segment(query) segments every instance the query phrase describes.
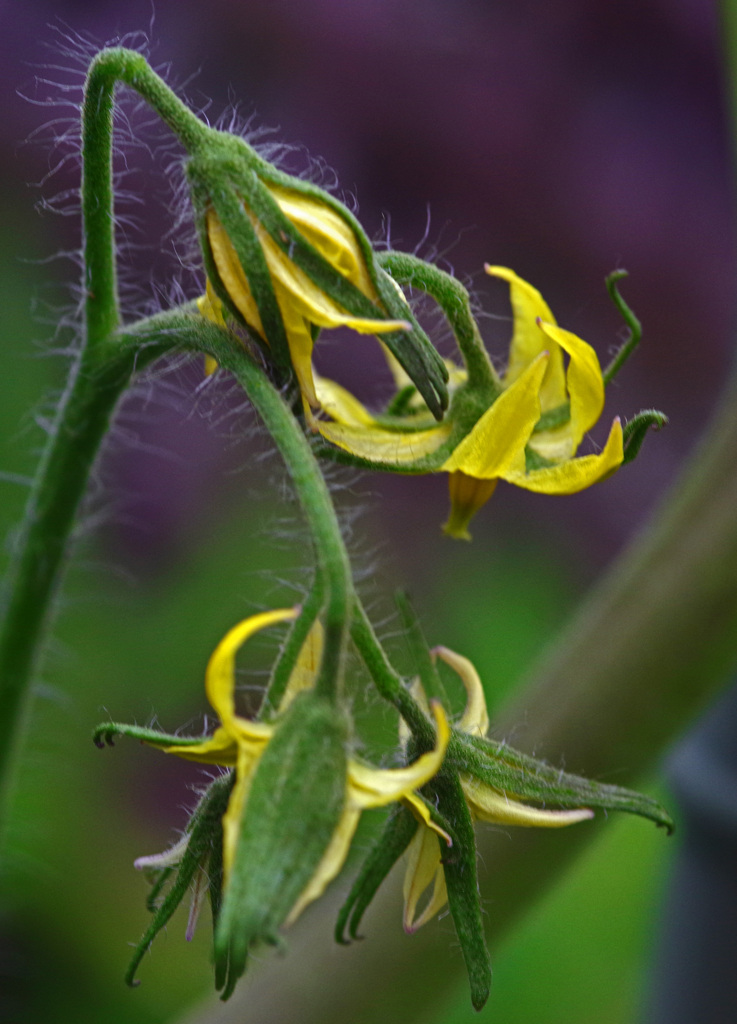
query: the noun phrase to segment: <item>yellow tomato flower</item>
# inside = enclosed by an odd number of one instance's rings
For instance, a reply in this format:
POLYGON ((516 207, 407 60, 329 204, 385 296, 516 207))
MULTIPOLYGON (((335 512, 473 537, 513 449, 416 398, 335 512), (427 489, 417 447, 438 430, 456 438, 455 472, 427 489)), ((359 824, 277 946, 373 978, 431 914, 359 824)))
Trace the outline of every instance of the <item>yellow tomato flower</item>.
MULTIPOLYGON (((376 317, 358 317, 349 314, 288 256, 249 208, 244 207, 254 229, 265 258, 273 289, 286 333, 292 364, 305 400, 314 408, 319 404, 314 383, 312 367, 314 328, 350 327, 360 333, 377 334, 412 328, 406 320, 386 318, 367 268, 365 259, 353 228, 336 210, 316 197, 267 182, 266 187, 282 212, 311 246, 337 271, 376 305, 376 317)), ((268 343, 259 312, 246 274, 227 231, 214 209, 210 208, 206 214, 206 232, 215 267, 228 297, 251 329, 268 343)), ((204 315, 209 316, 210 310, 201 306, 204 315)))
MULTIPOLYGON (((250 617, 231 629, 218 645, 208 663, 205 686, 208 699, 221 722, 212 736, 198 743, 154 744, 160 749, 190 760, 235 768, 236 780, 223 821, 223 858, 226 888, 236 853, 242 817, 246 808, 251 781, 269 741, 279 727, 278 717, 274 724, 246 719, 235 712, 235 656, 242 644, 259 630, 296 617, 298 608, 275 610, 250 617)), ((444 831, 433 824, 428 807, 415 791, 435 775, 442 763, 449 737, 449 725, 440 704, 433 706, 437 737, 436 747, 405 768, 380 770, 353 759, 348 760, 346 793, 342 817, 317 869, 288 916, 286 924, 293 922, 305 907, 319 896, 343 865, 362 810, 384 806, 400 800, 409 806, 426 828, 448 839, 444 831)), ((303 645, 279 709, 281 715, 300 691, 312 687, 319 668, 322 652, 322 629, 317 621, 303 645)))
MULTIPOLYGON (((408 847, 404 884, 404 928, 409 933, 414 932, 439 912, 447 903, 447 891, 437 837, 422 823, 408 847), (430 887, 433 887, 422 911, 418 913, 420 901, 430 887)), ((460 773, 460 781, 472 818, 494 824, 551 828, 562 827, 592 818, 594 812, 585 808, 570 810, 544 810, 530 805, 469 775, 460 773)), ((444 647, 436 647, 432 656, 446 662, 461 678, 467 693, 466 708, 458 724, 460 730, 470 735, 485 736, 490 725, 482 683, 472 663, 464 657, 444 647)), ((426 705, 424 695, 418 681, 414 687, 416 698, 426 705)))
MULTIPOLYGON (((459 436, 453 420, 454 407, 441 425, 425 427, 422 417, 415 413, 388 426, 382 425, 351 395, 334 382, 317 379, 316 385, 321 405, 332 421, 318 421, 315 426, 326 440, 372 466, 403 472, 449 472, 451 511, 445 530, 454 537, 468 538, 467 526, 472 516, 489 499, 499 479, 533 491, 550 494, 573 494, 603 479, 616 470, 623 460, 623 438, 620 420, 614 419, 606 445, 598 454, 574 457, 584 436, 598 420, 604 407, 604 384, 597 354, 585 341, 558 326, 540 293, 508 268, 486 266, 487 272, 509 282, 514 324, 507 369, 501 382, 503 389, 465 434, 459 436)), ((451 385, 460 399, 466 382, 463 370, 450 373, 451 385)))

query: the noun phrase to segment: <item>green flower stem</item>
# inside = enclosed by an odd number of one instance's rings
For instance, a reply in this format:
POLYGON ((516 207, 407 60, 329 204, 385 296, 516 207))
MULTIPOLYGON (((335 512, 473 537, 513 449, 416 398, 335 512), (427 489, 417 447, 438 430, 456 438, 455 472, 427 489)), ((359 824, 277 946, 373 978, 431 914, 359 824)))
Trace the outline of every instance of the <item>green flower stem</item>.
POLYGON ((404 685, 402 679, 391 665, 382 646, 376 636, 372 625, 360 601, 356 598, 351 626, 351 636, 380 694, 397 708, 423 749, 430 749, 435 743, 434 727, 404 685))
POLYGON ((322 574, 318 572, 307 598, 303 603, 299 617, 294 621, 273 669, 263 702, 262 716, 267 719, 278 711, 289 681, 291 673, 297 661, 301 648, 324 605, 325 595, 322 574))
POLYGON ((629 275, 626 270, 617 270, 608 275, 606 279, 606 285, 610 296, 625 322, 628 330, 628 336, 602 374, 605 386, 611 383, 639 344, 642 334, 642 327, 641 323, 621 295, 617 286, 618 282, 629 275))
POLYGON ((121 48, 102 50, 91 63, 85 86, 82 113, 82 198, 86 309, 86 340, 88 345, 97 346, 109 339, 118 326, 119 316, 116 274, 112 148, 114 93, 117 82, 124 82, 137 91, 157 112, 178 137, 188 151, 193 152, 211 130, 194 115, 151 68, 140 54, 121 48))
POLYGON ((415 670, 419 676, 423 689, 428 700, 437 699, 443 704, 446 712, 450 713, 450 705, 447 693, 432 656, 419 619, 407 594, 401 591, 395 595, 395 599, 413 658, 415 670))
POLYGON ((234 344, 227 333, 199 318, 201 322, 192 326, 189 339, 181 337, 180 341, 184 346, 209 351, 222 367, 233 374, 246 393, 280 452, 292 480, 314 544, 319 569, 326 592, 323 623, 325 632, 325 640, 322 663, 315 688, 333 701, 338 697, 353 598, 353 586, 350 566, 337 518, 326 484, 311 449, 286 401, 268 379, 265 373, 241 347, 234 344))
POLYGON ((213 131, 191 111, 164 81, 149 65, 141 54, 125 48, 109 48, 98 53, 90 65, 85 94, 84 124, 93 123, 97 116, 110 123, 115 85, 120 82, 134 89, 150 105, 177 136, 189 153, 195 152, 213 131))
POLYGON ((394 251, 376 254, 380 265, 400 284, 415 287, 431 296, 441 307, 451 325, 468 371, 468 381, 471 388, 480 390, 492 399, 500 393, 502 388, 488 355, 471 310, 469 294, 466 289, 457 279, 413 255, 394 251))

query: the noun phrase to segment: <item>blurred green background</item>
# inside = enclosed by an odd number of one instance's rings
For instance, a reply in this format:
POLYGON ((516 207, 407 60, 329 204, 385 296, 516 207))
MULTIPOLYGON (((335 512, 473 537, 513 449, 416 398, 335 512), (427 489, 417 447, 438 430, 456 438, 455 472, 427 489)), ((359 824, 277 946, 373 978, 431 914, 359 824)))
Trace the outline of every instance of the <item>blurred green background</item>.
MULTIPOLYGON (((609 400, 608 414, 659 404, 673 416, 671 432, 651 439, 636 466, 591 492, 563 502, 500 489, 478 520, 472 545, 453 544, 439 534, 446 501, 444 479, 382 480, 335 473, 367 599, 388 637, 398 628, 382 592, 410 588, 432 643, 444 643, 473 659, 484 679, 492 708, 512 688, 671 479, 709 411, 726 363, 735 251, 724 217, 728 177, 713 6, 707 2, 619 4, 616 20, 594 1, 564 2, 542 16, 540 6, 466 3, 337 4, 225 3, 211 2, 205 25, 198 4, 157 4, 156 61, 172 61, 174 82, 200 72, 187 91, 200 106, 213 94, 213 119, 234 99, 335 165, 345 189, 356 188, 369 229, 380 231, 382 211, 390 209, 396 246, 422 244, 428 202, 433 216, 421 255, 435 247, 464 279, 474 278, 489 315, 483 327, 495 354, 502 358, 509 328, 505 293, 478 279, 482 259, 509 264, 538 284, 563 322, 593 342, 604 359, 620 329, 600 282, 620 260, 632 273, 628 295, 646 323, 646 346, 609 400)), ((99 467, 38 683, 16 804, 0 919, 0 1018, 10 1024, 170 1022, 210 990, 209 921, 203 920, 191 947, 184 943, 186 912, 180 911, 140 968, 141 987, 132 992, 121 984, 130 947, 146 927, 145 880, 131 867, 135 857, 164 849, 183 827, 201 771, 124 740, 105 752, 92 747, 90 729, 104 718, 200 729, 204 712, 203 670, 212 647, 233 622, 257 608, 294 601, 305 573, 303 538, 276 460, 227 380, 203 385, 198 364, 154 371, 125 404, 99 467)), ((464 980, 428 1024, 455 1024, 476 1019, 518 1024, 626 1024, 639 1018, 656 931, 657 910, 676 843, 639 820, 616 820, 569 876, 525 918, 495 955, 492 999, 479 1017, 471 1012, 464 980)), ((0 247, 3 372, 0 383, 0 519, 6 559, 55 394, 63 383, 65 360, 51 351, 70 342, 73 328, 54 339, 54 319, 73 316, 75 262, 48 258, 78 244, 78 220, 36 215, 34 204, 76 187, 78 168, 70 158, 43 187, 30 189, 70 148, 48 142, 66 123, 21 146, 34 130, 58 117, 74 119, 73 108, 40 108, 19 97, 3 130, 0 247)), ((33 99, 55 94, 40 78, 63 82, 76 102, 82 51, 121 32, 149 26, 149 4, 59 4, 30 3, 2 13, 5 81, 33 99)), ((171 222, 169 153, 152 158, 143 144, 129 151, 127 190, 147 197, 142 212, 128 202, 126 309, 141 311, 172 294, 175 274, 190 297, 201 284, 183 248, 165 236, 171 222)), ((350 382, 362 384, 377 366, 366 341, 343 336, 320 354, 350 382)), ((369 752, 380 752, 394 726, 374 701, 358 705, 369 752)), ((165 138, 129 105, 134 132, 152 147, 165 138)), ((274 645, 249 651, 249 682, 258 684, 274 645)), ((459 959, 448 921, 428 925, 447 937, 449 961, 459 959)))

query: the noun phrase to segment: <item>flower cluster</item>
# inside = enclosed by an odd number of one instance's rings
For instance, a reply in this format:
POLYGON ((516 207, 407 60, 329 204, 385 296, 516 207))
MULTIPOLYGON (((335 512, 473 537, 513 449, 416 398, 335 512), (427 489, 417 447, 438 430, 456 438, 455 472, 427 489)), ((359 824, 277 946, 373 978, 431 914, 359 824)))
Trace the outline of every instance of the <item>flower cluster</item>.
MULTIPOLYGON (((89 75, 100 74, 111 103, 116 76, 142 92, 187 148, 187 171, 206 275, 204 295, 163 319, 180 345, 205 356, 208 373, 220 365, 233 375, 259 413, 287 466, 309 528, 316 568, 303 605, 252 615, 229 630, 215 649, 205 671, 205 694, 219 721, 212 734, 190 737, 109 722, 94 732, 99 746, 119 735, 136 738, 167 753, 223 769, 203 793, 182 839, 168 851, 135 862, 151 876, 150 925, 137 947, 126 979, 132 984, 145 951, 191 889, 193 896, 187 934, 191 936, 204 895, 209 893, 214 929, 215 984, 228 999, 255 949, 278 938, 342 871, 362 812, 388 807, 386 821, 339 914, 336 938, 354 937, 363 913, 392 865, 406 852, 404 927, 412 933, 448 904, 463 952, 475 1008, 485 1003, 491 980, 477 882, 476 822, 555 829, 588 820, 596 808, 625 810, 670 827, 670 820, 658 803, 630 791, 569 775, 488 738, 489 721, 483 686, 471 662, 444 647, 428 648, 416 621, 408 618, 418 681, 399 676, 375 635, 355 590, 350 562, 318 458, 324 457, 379 471, 448 474, 452 509, 444 530, 453 537, 468 538, 468 524, 501 480, 537 493, 566 495, 598 483, 637 453, 648 426, 663 424, 664 416, 648 410, 624 425, 615 417, 601 451, 579 454, 585 437, 603 414, 606 386, 639 340, 639 326, 616 290, 612 293, 631 333, 611 366, 603 371, 592 346, 558 324, 539 292, 507 267, 486 266, 487 273, 508 283, 514 328, 505 371, 498 374, 484 346, 467 291, 455 278, 407 253, 375 251, 354 215, 330 194, 271 165, 240 137, 202 124, 136 54, 120 49, 100 54, 89 75), (394 377, 396 393, 383 412, 371 411, 339 384, 314 372, 313 350, 322 328, 345 327, 378 337, 394 377), (377 767, 355 755, 361 740, 351 712, 357 682, 346 667, 346 649, 351 641, 376 691, 399 715, 400 738, 390 767, 377 767), (236 709, 236 654, 261 629, 289 626, 257 715, 247 718, 236 709), (454 334, 463 364, 443 360, 413 314, 404 288, 423 290, 439 304, 454 334), (440 669, 458 676, 466 692, 465 709, 456 715, 440 678, 440 669)), ((109 139, 109 106, 89 101, 87 137, 109 139)), ((105 240, 114 218, 111 205, 100 221, 105 240)), ((86 278, 92 309, 98 299, 86 278)), ((97 215, 97 198, 85 206, 97 215)))

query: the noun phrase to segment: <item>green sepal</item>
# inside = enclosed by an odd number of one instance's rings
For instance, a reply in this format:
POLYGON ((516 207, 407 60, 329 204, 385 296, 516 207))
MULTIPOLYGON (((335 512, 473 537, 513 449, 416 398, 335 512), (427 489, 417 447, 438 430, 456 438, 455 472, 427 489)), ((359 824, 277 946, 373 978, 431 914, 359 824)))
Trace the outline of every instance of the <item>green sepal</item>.
POLYGON ((487 406, 501 393, 502 387, 485 347, 472 311, 470 297, 466 288, 456 278, 414 255, 390 250, 377 255, 377 260, 398 284, 414 287, 431 296, 443 311, 454 334, 468 373, 468 381, 471 388, 484 391, 487 406))
POLYGON ((386 417, 400 417, 412 414, 411 403, 413 399, 418 393, 416 387, 412 384, 408 384, 399 390, 391 399, 388 403, 385 412, 386 417))
POLYGON ((402 591, 395 593, 395 600, 405 632, 405 636, 410 649, 414 669, 418 674, 425 695, 428 700, 437 699, 443 704, 446 712, 450 712, 448 698, 442 681, 432 656, 419 619, 408 595, 402 591))
POLYGON ((99 724, 94 730, 92 738, 96 746, 101 749, 106 746, 114 746, 115 738, 121 736, 138 740, 155 747, 198 745, 209 738, 207 735, 199 737, 191 737, 165 733, 159 730, 151 728, 112 722, 99 724))
POLYGON ((391 810, 384 827, 365 859, 338 916, 335 931, 335 941, 341 944, 349 944, 350 940, 360 938, 357 931, 364 913, 373 899, 381 884, 399 858, 405 851, 419 827, 416 818, 405 806, 396 803, 391 810), (344 937, 347 929, 348 938, 344 937))
POLYGON ((576 808, 587 807, 621 811, 645 817, 672 833, 674 826, 673 820, 666 810, 654 799, 626 788, 600 782, 562 771, 534 758, 519 752, 503 743, 499 743, 454 729, 445 763, 512 797, 532 801, 544 808, 576 808))
POLYGON ((555 429, 566 424, 570 421, 570 401, 566 401, 542 413, 533 430, 533 434, 549 430, 555 429))
POLYGON ((338 825, 344 805, 346 790, 346 754, 347 730, 344 715, 330 703, 311 692, 303 692, 292 703, 261 758, 250 785, 230 875, 226 886, 215 935, 215 966, 222 1000, 229 998, 239 977, 245 972, 250 949, 262 943, 279 944, 278 931, 315 872, 338 825))
POLYGON ((640 412, 631 419, 627 421, 623 429, 623 441, 624 453, 623 464, 633 461, 638 455, 647 433, 650 429, 661 430, 668 422, 668 417, 658 410, 648 409, 640 412))
POLYGON ((451 769, 446 763, 425 790, 435 794, 439 811, 452 825, 455 837, 453 847, 443 854, 442 860, 449 906, 463 954, 470 985, 472 1006, 478 1011, 482 1009, 488 998, 492 975, 490 958, 484 934, 477 874, 477 853, 473 822, 457 772, 451 769))
POLYGON ((605 283, 610 296, 627 325, 628 333, 627 337, 603 372, 603 379, 606 386, 614 380, 621 368, 639 344, 642 334, 642 326, 640 321, 622 297, 616 285, 620 280, 628 276, 628 271, 621 269, 608 274, 605 283))
MULTIPOLYGON (((229 187, 228 176, 220 161, 205 157, 194 157, 188 164, 187 169, 193 204, 197 214, 197 224, 208 275, 217 294, 237 321, 243 325, 258 342, 282 379, 291 369, 291 361, 286 331, 261 243, 243 205, 243 198, 233 186, 229 187), (207 232, 205 215, 208 206, 212 206, 226 231, 245 275, 260 317, 267 346, 234 304, 219 276, 212 253, 207 232)), ((244 173, 244 183, 258 180, 252 174, 244 173)))
POLYGON ((272 670, 259 715, 263 720, 270 721, 279 709, 292 672, 297 662, 304 643, 323 608, 325 599, 325 586, 321 574, 317 573, 311 589, 306 599, 302 602, 300 614, 292 623, 272 670))
POLYGON ((125 983, 134 988, 140 983, 134 976, 142 960, 156 936, 166 925, 183 899, 187 894, 198 871, 206 871, 213 910, 213 925, 216 921, 214 902, 220 889, 221 876, 218 872, 218 861, 222 861, 222 820, 232 789, 234 776, 230 772, 215 780, 206 790, 192 815, 186 829, 189 839, 178 864, 167 866, 158 871, 146 903, 147 909, 155 916, 137 945, 125 975, 125 983), (175 869, 176 874, 170 889, 158 906, 157 901, 175 869))

